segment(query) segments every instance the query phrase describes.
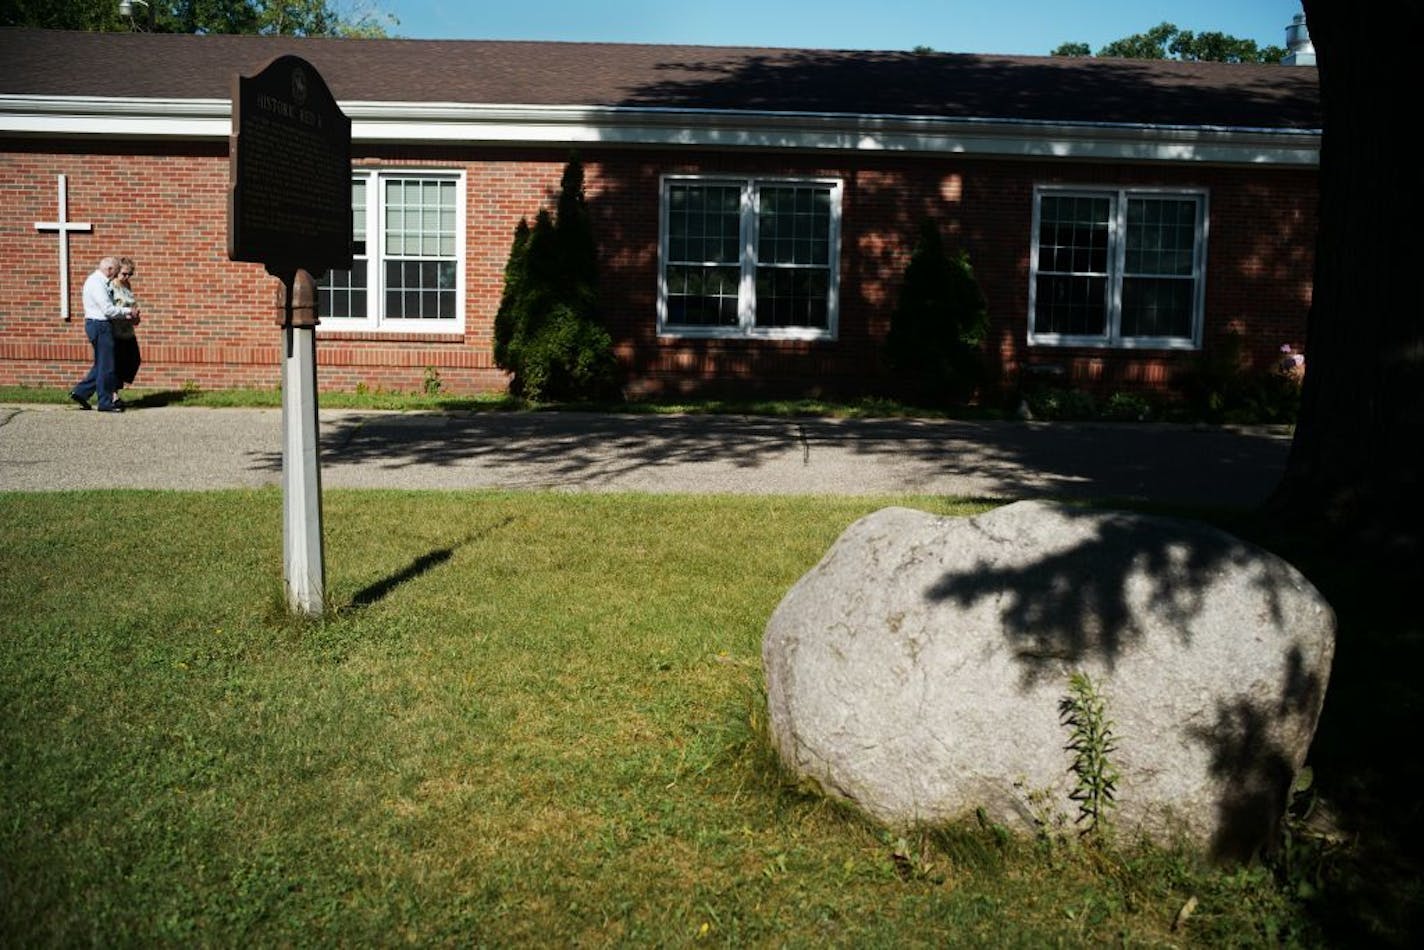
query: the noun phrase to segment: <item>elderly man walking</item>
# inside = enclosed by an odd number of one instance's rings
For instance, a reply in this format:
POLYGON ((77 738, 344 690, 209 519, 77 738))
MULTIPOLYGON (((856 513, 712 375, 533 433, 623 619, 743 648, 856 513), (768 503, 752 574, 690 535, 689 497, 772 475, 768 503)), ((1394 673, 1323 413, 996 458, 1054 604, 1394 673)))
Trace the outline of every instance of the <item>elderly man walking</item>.
POLYGON ((98 392, 98 412, 123 412, 123 405, 115 396, 117 385, 114 338, 111 320, 130 319, 136 324, 139 319, 139 308, 118 307, 110 293, 109 284, 120 267, 117 257, 108 256, 102 259, 97 268, 85 281, 82 296, 85 315, 85 331, 94 351, 94 362, 86 376, 70 391, 70 398, 86 411, 91 408, 87 398, 98 392))

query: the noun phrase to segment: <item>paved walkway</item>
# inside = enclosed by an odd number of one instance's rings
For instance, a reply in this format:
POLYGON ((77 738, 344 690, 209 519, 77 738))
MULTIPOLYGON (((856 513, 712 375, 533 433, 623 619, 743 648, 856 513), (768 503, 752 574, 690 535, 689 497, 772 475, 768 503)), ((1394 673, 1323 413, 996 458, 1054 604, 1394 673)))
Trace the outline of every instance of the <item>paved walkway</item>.
MULTIPOLYGON (((1086 424, 958 421, 782 419, 734 416, 669 416, 566 413, 403 413, 326 409, 319 414, 324 488, 448 489, 494 487, 603 491, 758 493, 915 493, 989 497, 1063 496, 1253 506, 1268 497, 1282 470, 1289 447, 1287 434, 1264 428, 1229 429, 1147 424, 1086 424)), ((278 485, 281 465, 281 410, 148 407, 116 416, 80 411, 72 406, 0 405, 0 489, 28 491, 105 488, 206 489, 278 485)))

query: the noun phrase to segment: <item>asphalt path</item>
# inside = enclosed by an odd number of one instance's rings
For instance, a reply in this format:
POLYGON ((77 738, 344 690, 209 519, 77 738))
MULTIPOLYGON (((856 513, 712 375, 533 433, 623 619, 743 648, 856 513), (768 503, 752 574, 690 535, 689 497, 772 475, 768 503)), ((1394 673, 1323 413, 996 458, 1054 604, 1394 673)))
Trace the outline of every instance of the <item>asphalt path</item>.
MULTIPOLYGON (((712 415, 630 415, 575 413, 449 413, 322 410, 319 414, 323 488, 453 489, 492 488, 671 493, 799 494, 812 493, 870 494, 905 493, 997 498, 1023 497, 1114 498, 1189 504, 1252 506, 1266 499, 1282 473, 1290 436, 1279 429, 1202 427, 1160 424, 794 419, 712 415)), ((279 485, 282 471, 280 409, 211 409, 165 406, 107 415, 66 406, 0 405, 0 490, 19 491, 129 488, 199 490, 279 485)))

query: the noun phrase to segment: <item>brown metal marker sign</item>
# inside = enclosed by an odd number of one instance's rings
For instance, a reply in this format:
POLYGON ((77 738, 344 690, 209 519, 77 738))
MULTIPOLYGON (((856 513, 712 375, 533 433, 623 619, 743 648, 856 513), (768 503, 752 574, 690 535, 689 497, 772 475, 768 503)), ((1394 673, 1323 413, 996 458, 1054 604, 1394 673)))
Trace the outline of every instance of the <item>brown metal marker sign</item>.
POLYGON ((352 265, 351 124, 316 69, 298 56, 286 55, 273 60, 255 76, 234 78, 228 245, 229 260, 264 263, 270 273, 285 279, 300 268, 319 276, 330 268, 346 269, 352 265))

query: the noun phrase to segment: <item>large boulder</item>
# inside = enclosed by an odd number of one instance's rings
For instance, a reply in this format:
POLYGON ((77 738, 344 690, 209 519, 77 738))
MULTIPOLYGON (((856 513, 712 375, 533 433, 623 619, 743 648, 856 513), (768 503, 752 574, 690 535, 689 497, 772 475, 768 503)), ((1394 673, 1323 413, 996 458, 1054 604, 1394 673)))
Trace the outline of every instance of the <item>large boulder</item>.
POLYGON ((1333 657, 1334 619, 1330 607, 1304 577, 1280 558, 1206 525, 1140 514, 1079 510, 1028 500, 965 520, 888 507, 851 525, 821 561, 790 590, 767 624, 763 645, 772 740, 790 771, 892 826, 953 820, 982 807, 994 821, 1033 832, 1041 821, 1077 815, 1067 729, 1059 714, 1073 672, 1085 673, 1104 699, 1118 748, 1109 758, 1120 774, 1111 824, 1121 834, 1197 844, 1217 857, 1243 857, 1270 840, 1315 730, 1333 657))

